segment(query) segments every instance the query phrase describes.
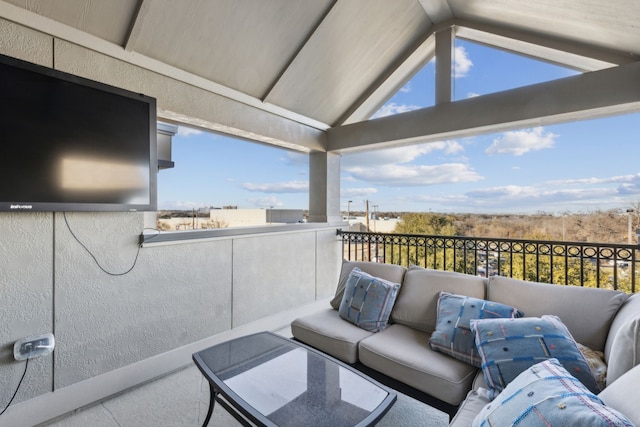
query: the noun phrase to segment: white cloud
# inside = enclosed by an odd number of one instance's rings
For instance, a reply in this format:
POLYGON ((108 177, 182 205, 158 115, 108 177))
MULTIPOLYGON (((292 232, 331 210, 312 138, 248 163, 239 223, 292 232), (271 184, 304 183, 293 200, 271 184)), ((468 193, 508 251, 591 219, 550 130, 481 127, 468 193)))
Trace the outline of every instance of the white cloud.
POLYGON ((608 198, 616 195, 617 191, 615 188, 597 187, 566 189, 567 188, 553 189, 548 189, 544 186, 524 186, 511 185, 507 186, 487 188, 473 191, 466 193, 466 196, 475 201, 490 201, 493 203, 507 206, 515 204, 519 206, 552 206, 557 203, 567 203, 598 199, 608 198))
POLYGON ((367 188, 345 188, 341 190, 341 197, 345 198, 354 199, 368 197, 379 192, 376 188, 369 187, 367 188))
POLYGON ((159 206, 161 206, 160 210, 190 210, 205 207, 210 205, 203 202, 183 201, 178 201, 163 201, 158 203, 159 206))
POLYGON ((591 178, 572 179, 560 180, 548 181, 548 185, 570 185, 593 184, 622 183, 622 184, 629 183, 636 183, 640 178, 640 173, 635 175, 630 175, 616 176, 603 178, 589 177, 591 178))
POLYGON ((392 164, 382 165, 376 168, 364 167, 354 167, 349 170, 350 174, 356 179, 385 186, 426 186, 440 184, 478 181, 484 178, 474 171, 467 165, 459 163, 449 163, 438 165, 412 165, 392 164))
POLYGON ((441 205, 446 208, 442 210, 451 210, 449 206, 456 206, 459 211, 463 211, 469 204, 469 198, 464 195, 447 194, 446 196, 429 194, 419 194, 411 197, 411 201, 427 203, 433 206, 436 205, 441 205))
POLYGON ((402 93, 408 93, 412 91, 411 83, 409 81, 407 84, 402 87, 399 91, 402 93))
POLYGON ((554 147, 556 135, 550 132, 545 133, 543 127, 536 127, 536 128, 517 131, 506 132, 500 138, 494 139, 492 145, 484 151, 488 155, 500 154, 511 154, 516 156, 520 156, 528 152, 554 147))
POLYGON ((588 196, 591 192, 595 196, 604 194, 614 196, 640 195, 640 174, 623 175, 601 178, 594 177, 578 179, 572 179, 549 181, 543 184, 547 187, 552 186, 560 186, 564 188, 574 188, 571 190, 565 190, 575 193, 584 193, 588 196))
POLYGON ((203 133, 202 131, 192 128, 183 126, 179 126, 177 134, 181 136, 187 137, 193 135, 199 135, 203 133))
POLYGON ((470 70, 473 65, 473 63, 468 56, 466 49, 462 46, 457 46, 454 50, 454 67, 453 74, 455 78, 465 77, 470 70))
POLYGON ((456 141, 438 141, 440 142, 429 143, 437 147, 442 146, 445 153, 446 154, 455 154, 464 151, 464 147, 459 143, 456 141))
POLYGON ((472 98, 480 96, 480 94, 473 92, 468 92, 467 94, 467 98, 472 98))
POLYGON ((438 165, 425 165, 411 164, 422 156, 439 152, 441 157, 460 153, 464 148, 458 141, 439 141, 437 142, 420 144, 354 154, 344 155, 341 163, 345 181, 362 181, 381 186, 423 186, 448 183, 477 181, 483 178, 464 163, 456 162, 450 162, 438 165))
POLYGON ((422 194, 415 197, 414 201, 427 204, 435 209, 462 211, 494 212, 535 211, 541 209, 560 212, 569 209, 573 211, 586 210, 608 206, 614 207, 628 204, 629 196, 640 196, 640 174, 599 178, 572 179, 542 182, 532 185, 510 185, 481 188, 457 195, 447 194, 436 195, 430 194, 422 194))
POLYGON ((308 192, 309 185, 308 181, 288 181, 290 182, 272 183, 243 183, 241 187, 247 191, 269 193, 301 193, 308 192))
POLYGON ((466 193, 466 196, 475 199, 494 199, 508 198, 512 200, 519 199, 517 200, 539 197, 540 191, 530 186, 506 185, 508 186, 502 186, 492 187, 471 191, 466 193))
POLYGON ((397 104, 393 102, 383 105, 371 118, 372 119, 378 118, 395 115, 401 113, 416 110, 423 107, 415 105, 397 104))
POLYGON ((399 163, 408 163, 424 155, 439 151, 447 155, 454 154, 464 151, 464 147, 458 142, 454 140, 450 141, 440 141, 415 145, 405 146, 353 154, 345 154, 342 158, 342 168, 348 172, 350 168, 358 166, 361 167, 375 167, 381 165, 399 163))
POLYGON ((285 204, 275 197, 265 197, 263 198, 252 198, 247 201, 254 206, 260 208, 272 208, 270 207, 276 208, 280 207, 285 204))
POLYGON ((286 151, 282 159, 284 163, 288 166, 301 167, 308 167, 309 162, 309 158, 308 154, 299 153, 299 152, 286 151))
MULTIPOLYGON (((438 204, 445 210, 489 212, 528 212, 541 210, 560 211, 565 210, 570 206, 571 210, 589 209, 594 206, 621 205, 623 198, 626 194, 618 188, 597 187, 548 189, 539 185, 526 186, 514 185, 506 185, 479 189, 456 195, 421 195, 416 200, 427 203, 438 204)), ((635 194, 640 194, 640 189, 635 189, 635 194)))

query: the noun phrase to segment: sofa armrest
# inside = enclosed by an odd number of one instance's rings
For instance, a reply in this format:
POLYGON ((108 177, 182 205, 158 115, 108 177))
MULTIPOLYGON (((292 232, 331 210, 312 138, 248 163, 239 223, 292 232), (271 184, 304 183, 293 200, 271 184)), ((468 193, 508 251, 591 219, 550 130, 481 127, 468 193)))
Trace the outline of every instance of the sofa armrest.
POLYGON ((628 299, 618 312, 610 328, 605 349, 605 360, 608 366, 607 379, 607 385, 611 385, 619 377, 640 363, 640 294, 635 294, 628 299))
POLYGON ((451 421, 448 427, 469 427, 477 415, 490 401, 488 397, 488 391, 481 388, 477 390, 471 390, 465 399, 461 404, 457 412, 451 421))
POLYGON ((638 386, 640 383, 640 364, 621 376, 598 395, 606 405, 624 414, 631 422, 640 427, 640 407, 637 400, 638 386))

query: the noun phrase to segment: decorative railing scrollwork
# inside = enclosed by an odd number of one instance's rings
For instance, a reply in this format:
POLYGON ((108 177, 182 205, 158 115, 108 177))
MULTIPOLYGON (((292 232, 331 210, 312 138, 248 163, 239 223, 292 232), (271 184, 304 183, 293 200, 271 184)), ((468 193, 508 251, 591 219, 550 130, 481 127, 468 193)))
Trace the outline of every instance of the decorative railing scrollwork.
POLYGON ((488 277, 498 275, 555 284, 617 289, 632 293, 636 292, 636 287, 640 249, 637 245, 598 243, 552 241, 474 237, 417 235, 380 233, 352 232, 337 230, 343 244, 344 259, 382 262, 407 266, 414 265, 441 270, 455 271, 488 277))

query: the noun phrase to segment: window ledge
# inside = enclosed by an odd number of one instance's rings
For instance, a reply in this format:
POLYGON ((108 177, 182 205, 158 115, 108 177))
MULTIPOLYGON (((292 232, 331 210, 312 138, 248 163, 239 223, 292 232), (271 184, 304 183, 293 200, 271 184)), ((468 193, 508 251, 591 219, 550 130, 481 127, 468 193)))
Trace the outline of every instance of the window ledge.
POLYGON ((224 228, 181 231, 155 232, 157 233, 147 232, 143 233, 140 237, 140 242, 141 246, 146 247, 191 243, 234 237, 251 237, 263 234, 271 234, 301 232, 306 232, 315 230, 334 229, 338 226, 345 224, 322 223, 300 223, 298 224, 284 224, 246 227, 224 228))

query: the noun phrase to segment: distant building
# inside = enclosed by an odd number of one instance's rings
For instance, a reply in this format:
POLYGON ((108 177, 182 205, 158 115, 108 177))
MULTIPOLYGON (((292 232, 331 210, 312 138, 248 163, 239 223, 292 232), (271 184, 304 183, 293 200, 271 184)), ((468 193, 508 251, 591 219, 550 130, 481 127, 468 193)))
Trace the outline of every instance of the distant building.
POLYGON ((343 220, 348 221, 348 231, 361 232, 368 232, 366 231, 382 233, 393 233, 398 222, 400 222, 400 218, 396 218, 370 219, 369 222, 369 230, 367 230, 366 225, 367 222, 366 217, 358 217, 352 216, 343 220))
POLYGON ((219 225, 220 228, 250 226, 276 224, 286 224, 303 222, 303 210, 299 209, 212 209, 210 212, 210 221, 219 225))

